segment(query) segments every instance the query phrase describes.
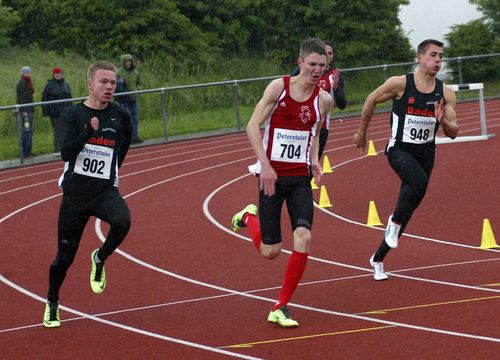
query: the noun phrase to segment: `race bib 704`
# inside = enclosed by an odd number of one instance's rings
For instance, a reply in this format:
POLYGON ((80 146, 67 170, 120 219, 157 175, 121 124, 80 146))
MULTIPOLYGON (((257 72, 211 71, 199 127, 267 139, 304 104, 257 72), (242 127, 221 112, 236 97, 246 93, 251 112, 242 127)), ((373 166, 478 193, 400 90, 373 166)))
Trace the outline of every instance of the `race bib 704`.
POLYGON ((304 131, 292 130, 276 128, 274 131, 271 154, 271 160, 275 161, 299 163, 307 163, 306 155, 309 139, 310 131, 304 131))

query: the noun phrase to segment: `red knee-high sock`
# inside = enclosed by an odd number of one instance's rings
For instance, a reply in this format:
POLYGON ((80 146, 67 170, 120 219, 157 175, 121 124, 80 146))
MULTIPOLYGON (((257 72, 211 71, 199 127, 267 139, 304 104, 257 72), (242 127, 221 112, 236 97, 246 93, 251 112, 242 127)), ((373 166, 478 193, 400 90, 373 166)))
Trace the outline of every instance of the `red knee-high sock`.
POLYGON ((259 220, 255 215, 247 213, 243 216, 242 221, 248 228, 249 229, 251 238, 254 245, 258 252, 260 253, 260 247, 262 239, 260 224, 259 220))
POLYGON ((292 253, 286 268, 285 277, 282 288, 280 292, 278 301, 273 309, 275 310, 279 309, 282 305, 286 305, 290 300, 305 270, 307 262, 308 257, 308 253, 304 253, 298 252, 294 250, 292 253))

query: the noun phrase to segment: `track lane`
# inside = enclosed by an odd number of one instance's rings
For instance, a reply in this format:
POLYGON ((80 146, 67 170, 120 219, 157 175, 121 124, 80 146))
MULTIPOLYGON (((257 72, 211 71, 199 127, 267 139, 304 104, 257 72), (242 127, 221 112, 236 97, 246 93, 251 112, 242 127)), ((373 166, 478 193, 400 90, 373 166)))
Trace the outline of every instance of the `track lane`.
MULTIPOLYGON (((167 191, 167 194, 164 195, 164 197, 158 199, 159 200, 164 202, 166 201, 161 199, 166 199, 174 193, 178 193, 181 195, 185 195, 183 196, 179 196, 179 201, 183 202, 183 198, 185 200, 190 193, 194 192, 192 187, 192 183, 196 184, 196 182, 192 182, 191 185, 189 182, 183 182, 183 185, 176 186, 171 190, 173 190, 172 194, 167 191)), ((229 174, 225 173, 220 176, 216 174, 215 173, 214 177, 209 180, 210 184, 212 187, 217 184, 220 180, 217 179, 221 178, 222 179, 227 178, 231 176, 240 169, 241 169, 242 173, 244 173, 246 164, 240 164, 242 165, 238 165, 237 169, 234 168, 230 169, 229 174)), ((254 319, 254 320, 258 327, 260 323, 261 325, 263 320, 259 318, 257 319, 254 318, 259 317, 254 314, 265 314, 268 307, 268 305, 263 304, 265 305, 253 305, 252 310, 256 306, 260 309, 264 309, 262 310, 256 310, 255 312, 251 311, 249 316, 245 316, 245 319, 250 318, 254 319)), ((255 191, 255 185, 249 184, 247 188, 247 186, 243 186, 243 187, 238 189, 241 198, 245 199, 245 196, 248 196, 248 194, 254 195, 255 191)), ((126 188, 127 192, 128 193, 134 189, 135 188, 140 188, 140 186, 138 187, 132 184, 136 180, 133 180, 134 176, 131 176, 130 178, 126 180, 124 179, 122 182, 122 188, 126 188)), ((178 165, 183 167, 178 169, 180 170, 176 172, 177 175, 173 173, 168 175, 179 176, 190 169, 191 170, 193 170, 192 164, 190 167, 189 163, 185 163, 186 166, 182 165, 178 165)), ((242 254, 248 254, 248 256, 252 255, 252 250, 253 250, 248 249, 248 244, 243 243, 245 249, 241 249, 243 250, 242 254), (250 250, 250 254, 248 251, 250 250)), ((88 269, 85 269, 89 266, 87 264, 85 267, 84 265, 81 269, 75 270, 71 270, 76 272, 76 271, 80 272, 81 271, 84 275, 88 269)), ((231 273, 229 272, 222 272, 221 277, 222 278, 226 277, 231 275, 231 273)), ((88 236, 95 245, 95 242, 94 235, 90 232, 88 236)), ((207 224, 203 223, 202 223, 200 227, 203 232, 205 232, 207 224)), ((347 148, 345 151, 336 151, 335 154, 338 155, 342 155, 346 152, 348 152, 347 148)), ((179 209, 173 209, 173 215, 171 213, 171 216, 176 216, 176 214, 179 214, 179 209)), ((206 238, 212 240, 209 238, 215 237, 217 241, 217 235, 210 235, 202 238, 206 238)), ((238 264, 234 264, 235 267, 229 266, 227 267, 235 269, 239 269, 238 264)), ((149 181, 153 181, 156 180, 156 176, 154 178, 150 178, 146 179, 149 181)), ((273 264, 271 267, 276 268, 282 265, 273 264)), ((321 270, 321 272, 329 270, 325 270, 331 267, 329 266, 325 266, 325 269, 321 270)), ((131 202, 135 202, 134 197, 131 197, 130 200, 131 202)), ((117 276, 114 281, 117 281, 122 276, 117 276)), ((169 183, 169 186, 174 184, 176 182, 174 181, 173 181, 169 183)), ((276 276, 273 276, 269 279, 274 279, 275 282, 276 280, 276 276)), ((182 228, 185 224, 178 224, 178 226, 182 228)), ((253 254, 255 259, 256 256, 258 261, 259 260, 260 260, 256 254, 253 254)), ((127 287, 125 286, 129 286, 129 284, 127 285, 125 281, 122 286, 127 287)), ((235 245, 239 247, 239 245, 234 244, 234 240, 231 244, 231 246, 235 245)), ((160 168, 154 171, 165 171, 165 168, 164 170, 160 170, 160 168)), ((199 228, 195 228, 195 230, 191 229, 193 233, 194 231, 195 233, 197 229, 199 228)), ((214 249, 214 250, 218 250, 218 244, 214 249)), ((276 290, 272 290, 271 293, 276 293, 276 290)), ((137 203, 132 206, 139 207, 137 203)), ((167 248, 166 247, 165 251, 169 250, 173 249, 167 248)), ((139 316, 135 321, 136 321, 141 318, 139 316)), ((285 258, 283 262, 287 259, 284 255, 283 257, 285 258)), ((276 330, 273 328, 271 328, 271 331, 276 330)), ((218 156, 222 158, 222 155, 216 155, 218 156)), ((126 300, 130 301, 132 297, 128 299, 126 300)), ((332 322, 328 321, 329 325, 332 322)), ((157 198, 153 197, 156 201, 157 198)), ((88 299, 88 295, 83 295, 86 296, 88 299)), ((236 203, 238 199, 235 199, 236 203)), ((158 211, 161 207, 161 205, 158 209, 158 211)), ((162 239, 158 239, 159 242, 162 239)), ((186 252, 187 255, 190 252, 186 252)), ((208 264, 211 261, 207 261, 208 264)), ((116 265, 120 267, 122 266, 120 265, 116 265)), ((278 286, 280 285, 278 284, 274 284, 278 286)), ((276 334, 276 331, 272 332, 276 334)), ((346 141, 346 146, 347 144, 347 139, 346 141)), ((153 286, 155 284, 150 284, 153 286)), ((301 313, 303 317, 304 314, 301 313)), ((96 304, 91 304, 94 305, 98 305, 96 304)), ((238 157, 236 154, 236 158, 238 157)), ((136 238, 134 235, 134 239, 136 238)), ((248 267, 244 267, 242 268, 246 268, 248 267)), ((313 278, 316 276, 312 276, 313 278)), ((236 281, 240 281, 242 280, 238 280, 236 281)), ((79 301, 77 300, 75 299, 75 301, 79 301)), ((144 180, 144 176, 143 179, 141 180, 144 180)), ((316 242, 315 245, 313 246, 316 246, 316 242)), ((138 177, 140 177, 139 174, 138 177)), ((165 205, 165 203, 162 204, 165 205)), ((215 239, 214 242, 216 242, 215 239)), ((141 173, 144 174, 146 173, 141 173)), ((204 235, 206 234, 201 234, 204 235)), ((182 268, 182 263, 181 266, 182 268)), ((313 275, 315 274, 310 274, 313 275)), ((163 278, 162 281, 164 280, 163 278)), ((312 280, 314 279, 309 279, 312 280)), ((162 292, 164 291, 159 291, 162 292)), ((251 334, 246 334, 249 335, 251 334)))

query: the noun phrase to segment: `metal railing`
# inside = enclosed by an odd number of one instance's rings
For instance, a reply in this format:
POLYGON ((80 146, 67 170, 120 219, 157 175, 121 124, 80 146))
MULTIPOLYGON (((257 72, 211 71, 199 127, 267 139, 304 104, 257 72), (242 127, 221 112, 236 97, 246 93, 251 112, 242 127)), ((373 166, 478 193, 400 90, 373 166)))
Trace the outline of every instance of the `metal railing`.
MULTIPOLYGON (((223 91, 222 87, 232 87, 232 106, 235 117, 231 131, 242 131, 241 109, 242 103, 241 95, 244 84, 262 83, 263 88, 270 80, 281 77, 281 75, 263 77, 196 84, 164 87, 159 88, 118 93, 114 95, 118 99, 122 96, 135 95, 144 97, 149 94, 160 94, 160 109, 152 110, 155 114, 161 113, 161 124, 162 134, 158 133, 157 139, 169 140, 171 133, 169 121, 169 107, 176 105, 183 100, 168 99, 168 95, 183 93, 190 90, 195 90, 200 93, 201 89, 217 87, 219 92, 223 91)), ((372 79, 376 84, 380 84, 390 76, 392 69, 405 69, 412 68, 418 63, 414 62, 404 62, 406 63, 387 64, 341 69, 345 77, 347 98, 349 103, 353 104, 362 102, 368 93, 376 87, 369 84, 362 84, 358 86, 364 90, 357 91, 355 77, 362 72, 370 71, 366 78, 372 79)), ((18 104, 0 107, 0 111, 11 110, 15 115, 19 149, 19 157, 21 164, 23 163, 22 140, 23 123, 22 115, 22 108, 86 100, 86 96, 76 98, 24 104, 18 104)), ((500 56, 500 53, 449 58, 444 61, 448 64, 458 62, 459 83, 463 83, 463 68, 467 62, 485 58, 495 59, 500 56)), ((253 106, 261 95, 261 90, 253 99, 244 101, 248 106, 250 102, 253 106)), ((486 79, 474 79, 478 82, 484 82, 486 79)), ((223 102, 228 102, 228 98, 224 98, 223 102)), ((500 83, 500 78, 494 80, 500 83)))
MULTIPOLYGON (((460 83, 464 83, 463 74, 463 61, 468 60, 475 60, 485 58, 491 58, 500 57, 500 53, 494 53, 490 54, 476 55, 466 56, 462 56, 450 58, 445 58, 443 62, 448 63, 458 62, 458 71, 459 75, 458 82, 460 83)), ((385 81, 388 77, 388 69, 394 67, 416 66, 418 62, 414 61, 415 62, 410 62, 390 64, 375 65, 371 66, 361 67, 342 69, 342 73, 354 72, 363 70, 378 69, 382 69, 385 81)))

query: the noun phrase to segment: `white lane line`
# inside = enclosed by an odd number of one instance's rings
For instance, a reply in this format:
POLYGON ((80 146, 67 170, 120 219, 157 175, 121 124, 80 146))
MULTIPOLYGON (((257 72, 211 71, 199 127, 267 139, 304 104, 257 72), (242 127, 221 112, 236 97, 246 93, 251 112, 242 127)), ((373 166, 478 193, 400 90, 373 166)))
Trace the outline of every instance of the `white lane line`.
POLYGON ((1 192, 0 191, 0 195, 2 195, 26 189, 43 185, 50 183, 54 184, 54 186, 58 186, 56 184, 57 179, 52 179, 50 180, 49 180, 32 184, 18 187, 8 190, 1 192))
MULTIPOLYGON (((290 305, 307 310, 333 315, 367 321, 380 323, 388 325, 397 326, 418 330, 474 339, 496 342, 500 342, 500 338, 486 337, 478 335, 458 332, 403 323, 384 320, 356 314, 352 314, 317 308, 295 303, 290 303, 290 305)), ((141 260, 119 249, 115 251, 127 259, 141 266, 176 279, 197 285, 232 294, 259 300, 274 303, 275 299, 268 298, 243 292, 209 283, 204 282, 169 271, 141 260)), ((215 220, 208 210, 208 205, 212 197, 222 189, 227 186, 249 175, 248 173, 232 180, 216 189, 206 198, 203 204, 203 210, 208 219, 215 225, 225 231, 232 233, 215 220)), ((99 239, 104 243, 105 237, 101 228, 101 221, 96 218, 95 225, 95 230, 99 239)), ((370 272, 371 270, 349 265, 336 263, 323 259, 312 257, 313 260, 329 263, 370 272)), ((153 184, 127 195, 126 197, 132 196, 152 187, 171 181, 173 179, 167 179, 161 182, 153 184)), ((484 288, 475 287, 458 284, 442 282, 437 283, 485 291, 484 288)), ((233 234, 250 242, 251 240, 238 234, 233 234)), ((428 281, 426 278, 421 281, 428 281)), ((406 277, 413 279, 418 278, 406 277)))
MULTIPOLYGON (((224 188, 248 176, 252 176, 249 173, 229 181, 213 191, 204 201, 203 208, 205 215, 210 222, 224 232, 249 242, 251 242, 250 238, 234 232, 218 222, 212 215, 208 209, 208 205, 210 201, 215 195, 217 193, 224 188)), ((419 277, 403 275, 396 272, 386 272, 396 277, 448 286, 463 288, 474 290, 498 293, 500 293, 500 289, 495 289, 455 283, 429 279, 419 277)), ((372 268, 365 268, 333 261, 312 256, 309 256, 309 260, 315 261, 328 264, 351 269, 372 273, 372 268)), ((367 227, 366 225, 349 220, 349 222, 367 227)), ((291 254, 291 251, 287 250, 282 250, 283 253, 291 254)), ((411 235, 419 240, 421 238, 416 235, 411 235)), ((444 242, 448 245, 452 245, 455 243, 448 242, 444 242)), ((430 242, 434 239, 425 238, 430 242)), ((472 248, 476 250, 478 248, 472 248)))
MULTIPOLYGON (((416 235, 408 233, 403 233, 402 235, 426 241, 434 242, 447 245, 467 248, 476 250, 487 251, 496 253, 500 252, 500 250, 492 249, 481 249, 478 247, 464 244, 456 243, 438 239, 416 235)), ((331 216, 348 223, 372 229, 379 231, 385 231, 385 229, 376 227, 369 226, 365 224, 345 217, 329 210, 325 208, 321 208, 315 201, 314 203, 315 207, 321 211, 331 216)), ((366 155, 362 155, 364 156, 357 157, 332 166, 332 170, 336 169, 344 165, 357 161, 361 160, 366 159, 366 155)), ((384 150, 376 152, 379 153, 383 153, 384 150)))
MULTIPOLYGON (((37 202, 20 209, 13 213, 8 215, 1 219, 0 223, 4 221, 14 215, 14 214, 19 212, 36 204, 38 204, 53 198, 57 196, 61 196, 58 194, 41 200, 37 202)), ((370 318, 366 318, 367 321, 377 321, 377 320, 370 318)), ((348 314, 347 314, 339 313, 339 317, 340 316, 350 315, 348 314)), ((452 334, 452 332, 444 331, 444 333, 451 334, 452 334)), ((274 299, 268 299, 269 301, 274 302, 274 299)), ((181 175, 183 176, 190 175, 192 174, 190 173, 188 174, 181 175)), ((167 180, 160 183, 163 183, 172 180, 167 180)), ((3 275, 2 278, 2 282, 4 279, 8 281, 7 279, 3 278, 3 275)), ((474 335, 471 335, 477 338, 481 338, 474 335)), ((222 165, 218 165, 221 166, 225 166, 226 164, 222 165)), ((238 294, 242 294, 243 293, 237 292, 238 294)), ((192 173, 195 173, 200 171, 196 171, 192 173)), ((182 177, 180 176, 179 176, 175 178, 177 178, 182 177)), ((153 186, 151 186, 146 187, 149 188, 153 186)), ((296 305, 299 307, 302 305, 296 305)), ((439 331, 437 332, 441 332, 443 331, 439 331)), ((237 161, 241 161, 241 158, 240 160, 237 161)), ((136 193, 139 192, 138 190, 136 193)), ((129 196, 132 195, 131 193, 129 196)), ((219 166, 214 166, 217 167, 219 166)), ((86 315, 88 314, 83 314, 86 315)), ((467 335, 469 334, 464 334, 467 335)))
MULTIPOLYGON (((393 326, 397 326, 422 331, 436 333, 453 336, 500 343, 500 338, 488 337, 473 334, 457 332, 453 331, 427 327, 369 317, 360 315, 340 312, 318 308, 291 302, 290 305, 301 309, 348 318, 384 324, 393 326)), ((275 299, 265 297, 251 294, 196 280, 164 269, 141 260, 117 248, 116 252, 132 262, 149 269, 173 278, 193 284, 209 288, 231 294, 263 301, 271 303, 275 303, 275 299)), ((100 220, 97 219, 95 225, 96 232, 100 240, 104 242, 105 238, 100 226, 100 220)))
MULTIPOLYGON (((120 179, 126 178, 132 176, 138 175, 143 173, 161 169, 171 167, 178 165, 206 159, 215 158, 225 155, 233 153, 241 152, 243 150, 239 149, 237 150, 227 151, 209 155, 203 156, 166 164, 160 165, 146 169, 140 170, 126 174, 120 175, 120 179)), ((53 182, 57 187, 56 183, 57 179, 52 179, 54 180, 50 180, 28 185, 19 187, 4 191, 5 192, 0 192, 0 196, 1 195, 33 187, 42 185, 53 182)), ((250 157, 241 158, 236 161, 240 161, 249 160, 254 158, 254 156, 248 156, 250 157)), ((156 159, 158 160, 164 157, 162 157, 156 159)), ((249 148, 244 150, 251 150, 249 148)))
MULTIPOLYGON (((164 340, 175 342, 181 344, 199 348, 205 350, 211 351, 246 359, 256 359, 256 358, 246 356, 207 346, 179 339, 169 337, 124 325, 103 319, 63 306, 61 306, 61 309, 83 317, 127 330, 164 340)), ((45 302, 45 299, 23 288, 12 282, 0 274, 0 281, 28 296, 40 301, 45 302)), ((62 195, 58 193, 25 206, 7 215, 0 219, 0 224, 17 214, 29 208, 47 201, 62 195)), ((185 176, 194 174, 211 169, 246 160, 250 158, 244 158, 198 170, 159 182, 157 185, 185 176)), ((143 188, 144 190, 152 186, 148 186, 143 188)), ((126 197, 133 195, 133 192, 126 197)))
POLYGON ((5 182, 17 180, 24 178, 30 177, 37 176, 49 173, 52 173, 56 171, 62 171, 62 167, 57 167, 59 168, 56 168, 48 170, 39 171, 35 173, 29 173, 22 175, 20 175, 13 177, 2 179, 1 178, 0 183, 5 182))
MULTIPOLYGON (((204 301, 232 297, 238 295, 236 294, 223 293, 225 294, 193 298, 163 303, 148 305, 137 307, 111 311, 95 314, 93 314, 94 316, 101 317, 112 315, 120 315, 126 313, 153 309, 204 301)), ((364 274, 360 275, 346 276, 327 279, 309 281, 300 283, 298 286, 303 287, 311 285, 315 285, 343 281, 371 277, 371 274, 364 274)), ((424 267, 398 270, 394 272, 401 272, 438 267, 460 266, 466 264, 472 264, 499 260, 497 259, 484 259, 480 260, 476 260, 459 263, 453 263, 424 267)), ((41 323, 36 323, 12 328, 0 329, 0 333, 18 331, 37 327, 41 327, 41 323)), ((282 286, 275 286, 271 287, 241 291, 244 293, 254 293, 265 292, 273 290, 279 290, 282 286)), ((85 317, 78 316, 71 318, 64 318, 63 322, 77 321, 80 320, 85 319, 85 317)))
MULTIPOLYGON (((206 153, 208 150, 212 150, 230 147, 234 148, 237 145, 243 144, 247 145, 249 141, 243 141, 237 142, 233 142, 226 144, 208 147, 200 149, 190 150, 186 150, 181 147, 178 148, 183 151, 172 154, 168 154, 155 157, 151 157, 151 153, 164 152, 166 151, 159 151, 151 152, 139 155, 144 156, 148 156, 148 159, 142 159, 134 161, 128 161, 123 164, 124 168, 125 167, 136 164, 142 164, 153 161, 188 155, 194 153, 198 153, 202 151, 206 153)), ((195 160, 198 158, 190 158, 190 162, 195 160)), ((239 146, 238 151, 245 150, 240 147, 239 146)))
MULTIPOLYGON (((217 299, 236 296, 237 294, 224 293, 224 294, 187 299, 158 304, 148 305, 137 307, 111 311, 95 314, 92 315, 99 317, 113 315, 118 315, 126 313, 152 309, 172 306, 217 299)), ((300 286, 315 285, 329 282, 333 282, 345 280, 349 280, 371 276, 367 274, 362 275, 358 275, 327 279, 305 282, 298 285, 300 286)), ((0 333, 17 331, 31 328, 40 327, 40 323, 32 324, 10 328, 0 329, 0 333)), ((256 293, 280 289, 280 286, 271 287, 242 291, 245 293, 256 293)), ((78 316, 71 318, 66 318, 61 321, 65 322, 74 321, 85 319, 85 317, 78 316)))
MULTIPOLYGON (((185 151, 173 154, 169 154, 155 157, 150 156, 155 153, 162 153, 166 151, 164 150, 151 151, 147 153, 148 158, 135 161, 128 161, 123 164, 123 168, 136 164, 144 164, 144 163, 158 160, 162 160, 174 157, 184 156, 193 153, 210 150, 232 146, 239 144, 248 143, 248 141, 243 141, 239 143, 233 143, 215 146, 208 148, 193 150, 185 151)), ((0 179, 0 183, 5 182, 17 180, 21 179, 55 172, 62 173, 64 168, 61 166, 57 166, 59 167, 48 170, 42 171, 35 173, 30 173, 9 178, 4 179, 0 179)), ((31 187, 36 185, 40 185, 57 180, 58 179, 51 179, 51 180, 40 182, 36 184, 32 184, 6 191, 0 193, 0 195, 14 191, 19 189, 23 189, 31 187)), ((139 154, 135 154, 131 156, 127 156, 127 160, 135 156, 143 156, 147 154, 139 154)), ((188 161, 194 161, 199 158, 192 158, 188 161)))
MULTIPOLYGON (((54 179, 45 181, 23 186, 0 192, 0 195, 2 195, 30 188, 43 185, 54 182, 56 184, 57 179, 54 179)), ((138 163, 143 163, 146 161, 160 160, 176 155, 165 155, 160 157, 132 162, 127 162, 123 165, 125 166, 138 163)), ((169 164, 169 165, 152 168, 150 170, 156 170, 168 166, 172 166, 192 161, 200 160, 199 156, 197 158, 169 164)), ((325 150, 325 153, 328 153, 345 149, 352 148, 354 144, 349 144, 343 146, 325 150)), ((234 152, 251 150, 249 148, 233 151, 220 153, 206 156, 201 159, 206 158, 214 157, 234 152)), ((346 137, 327 140, 327 143, 329 143, 346 140, 351 140, 350 136, 346 137)), ((120 178, 124 178, 128 176, 136 175, 145 172, 150 171, 148 170, 143 170, 141 171, 134 172, 127 174, 121 175, 120 178)), ((479 128, 468 130, 462 130, 461 133, 473 132, 481 129, 479 128)), ((386 141, 387 137, 385 136, 381 138, 373 139, 374 143, 382 140, 386 141)), ((52 172, 56 171, 60 172, 63 168, 49 170, 52 172)), ((489 125, 489 128, 500 127, 500 125, 489 125)), ((385 132, 376 132, 369 134, 372 136, 376 134, 380 134, 385 132)), ((31 177, 37 175, 36 173, 22 176, 29 176, 31 177)), ((1 180, 0 182, 5 181, 9 181, 14 178, 1 180)), ((208 149, 219 148, 222 146, 215 146, 208 149)))
MULTIPOLYGON (((163 335, 134 327, 116 322, 104 319, 97 316, 85 313, 63 305, 60 305, 60 309, 79 316, 86 319, 101 323, 135 333, 155 338, 162 340, 179 344, 199 349, 231 356, 234 357, 244 359, 254 360, 259 358, 244 355, 224 350, 214 347, 207 346, 202 344, 176 338, 163 335)), ((0 274, 0 281, 31 298, 38 301, 45 303, 45 299, 10 281, 0 274)))
MULTIPOLYGON (((133 151, 137 149, 131 149, 127 156, 127 161, 122 165, 125 167, 134 164, 169 158, 201 151, 207 152, 205 151, 230 146, 234 146, 243 143, 248 144, 247 138, 239 134, 239 137, 227 135, 216 141, 209 141, 186 145, 164 148, 165 146, 159 145, 141 148, 142 151, 133 151), (182 150, 182 152, 155 157, 151 157, 153 154, 164 153, 168 151, 175 151, 178 150, 182 150), (146 156, 149 158, 136 161, 128 161, 135 157, 146 156), (185 150, 196 146, 201 147, 201 149, 185 150), (237 139, 241 138, 242 142, 234 142, 235 137, 237 139)), ((60 161, 56 160, 47 164, 45 164, 28 166, 21 169, 10 169, 0 172, 2 174, 10 172, 20 172, 20 170, 33 170, 21 175, 16 175, 13 177, 0 179, 0 183, 5 182, 56 172, 62 173, 64 167, 60 165, 60 161), (43 167, 51 167, 47 170, 39 170, 43 167)))
MULTIPOLYGON (((203 150, 220 148, 235 145, 234 139, 246 139, 236 144, 248 143, 248 140, 239 133, 225 136, 221 139, 216 141, 208 141, 195 144, 165 148, 168 144, 162 144, 152 147, 141 148, 141 151, 133 151, 139 149, 131 149, 134 153, 127 156, 127 159, 146 155, 150 156, 154 154, 170 151, 196 147, 209 145, 211 146, 203 150), (228 140, 234 141, 227 145, 228 140), (227 140, 228 136, 231 139, 227 140), (156 149, 151 151, 152 148, 156 149), (143 150, 148 149, 149 151, 143 150)), ((51 172, 62 172, 62 167, 58 167, 47 170, 15 176, 10 178, 0 179, 0 183, 28 177, 32 177, 51 172)), ((337 131, 335 135, 346 133, 351 135, 339 138, 338 137, 328 140, 328 143, 352 139, 351 134, 355 131, 356 124, 351 124, 348 130, 337 131)), ((124 167, 134 164, 163 159, 175 156, 179 156, 179 152, 175 154, 169 154, 152 158, 144 159, 137 161, 129 161, 125 162, 124 167)), ((372 128, 371 136, 378 134, 387 133, 387 131, 380 131, 372 132, 377 128, 386 128, 386 124, 381 124, 372 128)), ((477 125, 476 121, 468 123, 460 122, 461 128, 465 125, 477 125)), ((461 133, 481 130, 481 127, 467 130, 461 130, 461 133)), ((186 154, 199 151, 202 149, 196 149, 181 153, 186 154)), ((44 167, 51 166, 55 166, 56 161, 49 164, 43 164, 44 167)), ((494 128, 500 126, 488 123, 489 128, 494 128)), ((14 171, 20 169, 11 169, 3 171, 3 173, 14 171)), ((30 167, 34 169, 43 165, 34 165, 30 167)), ((387 140, 387 137, 385 137, 379 140, 387 140)), ((325 151, 333 151, 336 149, 330 149, 325 151)), ((44 182, 38 184, 44 184, 44 182)))

